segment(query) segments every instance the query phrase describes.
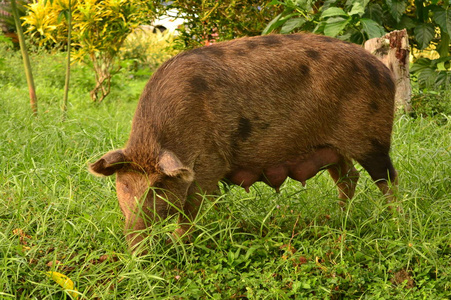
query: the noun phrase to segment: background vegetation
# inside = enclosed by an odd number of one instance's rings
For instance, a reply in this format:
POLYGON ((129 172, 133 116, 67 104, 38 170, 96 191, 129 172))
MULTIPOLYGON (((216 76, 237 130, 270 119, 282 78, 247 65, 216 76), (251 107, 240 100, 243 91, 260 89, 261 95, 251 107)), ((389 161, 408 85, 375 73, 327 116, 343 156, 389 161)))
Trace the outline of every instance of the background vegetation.
POLYGON ((68 32, 69 8, 72 12, 72 37, 74 49, 73 60, 84 63, 93 69, 95 76, 95 87, 90 91, 91 99, 100 102, 109 94, 111 77, 118 71, 117 56, 122 45, 129 34, 141 24, 155 17, 155 8, 152 1, 130 0, 113 0, 103 1, 87 0, 71 1, 67 0, 55 1, 49 1, 32 2, 28 7, 30 12, 23 18, 24 24, 28 29, 30 36, 39 41, 40 45, 56 46, 67 41, 68 32), (65 23, 61 17, 66 15, 65 23))
MULTIPOLYGON (((59 48, 45 46, 29 48, 42 113, 35 118, 27 105, 28 93, 20 55, 6 38, 0 35, 0 188, 0 298, 11 299, 352 299, 447 299, 451 298, 451 152, 451 87, 445 82, 427 87, 413 75, 414 95, 413 100, 414 112, 410 115, 397 114, 394 131, 392 156, 400 175, 399 202, 405 213, 390 212, 384 198, 363 169, 355 197, 342 211, 339 206, 335 188, 328 175, 323 173, 310 180, 304 189, 299 182, 288 180, 278 194, 264 184, 256 184, 248 195, 240 187, 222 187, 222 194, 212 202, 206 202, 197 221, 193 239, 190 243, 166 245, 165 240, 175 228, 174 220, 170 219, 156 224, 148 233, 149 254, 137 258, 129 253, 122 233, 123 219, 116 198, 113 178, 96 178, 87 172, 87 165, 106 151, 123 146, 128 136, 132 118, 140 93, 155 68, 174 53, 172 35, 137 30, 123 41, 116 55, 121 68, 112 74, 110 98, 100 104, 89 101, 89 92, 96 82, 89 64, 74 63, 66 120, 62 122, 60 105, 64 87, 66 53, 59 48), (57 272, 68 276, 75 285, 71 286, 48 276, 47 272, 57 272)), ((189 25, 200 34, 204 25, 224 29, 215 39, 234 37, 234 31, 225 24, 227 13, 234 12, 229 22, 246 24, 236 35, 246 34, 254 19, 238 20, 240 14, 235 14, 242 2, 233 0, 229 6, 219 1, 212 5, 202 1, 210 14, 202 17, 209 22, 189 25), (218 24, 214 18, 223 18, 218 24)), ((308 15, 322 14, 327 3, 344 4, 342 17, 351 19, 338 35, 342 39, 349 23, 366 38, 368 34, 352 13, 356 1, 301 1, 291 2, 297 5, 312 4, 308 15)), ((275 6, 240 6, 244 8, 256 7, 254 13, 275 10, 262 18, 255 16, 261 30, 277 23, 267 24, 281 13, 286 18, 287 2, 272 2, 275 6)), ((365 10, 373 3, 405 3, 406 7, 414 2, 393 1, 363 1, 365 10)), ((270 30, 282 30, 288 21, 301 15, 294 15, 270 30)), ((436 5, 448 10, 443 1, 423 2, 427 5, 436 5)), ((440 37, 436 34, 430 44, 438 43, 440 37)), ((178 39, 184 41, 188 36, 182 32, 178 39)), ((432 22, 435 12, 430 12, 428 22, 432 22)))

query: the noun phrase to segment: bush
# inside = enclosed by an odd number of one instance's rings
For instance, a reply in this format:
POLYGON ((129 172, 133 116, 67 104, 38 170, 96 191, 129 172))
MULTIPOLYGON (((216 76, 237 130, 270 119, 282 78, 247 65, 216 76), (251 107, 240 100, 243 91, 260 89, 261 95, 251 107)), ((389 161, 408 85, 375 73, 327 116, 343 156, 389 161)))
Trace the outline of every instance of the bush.
POLYGON ((121 61, 131 60, 129 67, 132 71, 137 71, 141 69, 149 69, 154 70, 165 61, 177 53, 173 46, 174 36, 171 32, 167 31, 161 32, 158 30, 155 32, 145 27, 139 27, 126 38, 120 52, 121 61))
POLYGON ((368 39, 382 36, 387 32, 406 28, 412 48, 422 49, 432 48, 440 58, 433 60, 418 60, 412 71, 419 75, 420 83, 423 87, 442 84, 445 79, 449 81, 450 65, 451 3, 447 1, 431 0, 427 1, 413 0, 376 0, 372 1, 352 0, 335 0, 323 1, 301 0, 271 1, 271 3, 284 6, 284 11, 273 19, 268 25, 263 32, 268 33, 276 31, 283 33, 302 31, 308 31, 335 37, 362 45, 368 39))
POLYGON ((24 24, 29 26, 28 32, 36 38, 40 39, 42 44, 52 42, 56 44, 62 42, 67 41, 68 23, 63 21, 63 15, 67 21, 71 10, 73 22, 72 31, 72 37, 74 53, 73 58, 78 61, 84 62, 94 70, 96 82, 94 89, 90 92, 92 100, 100 102, 110 93, 111 78, 117 70, 116 58, 119 50, 129 33, 141 23, 149 18, 154 14, 155 8, 153 3, 140 0, 110 0, 106 1, 82 0, 72 2, 70 6, 68 0, 58 1, 39 1, 29 5, 30 12, 24 19, 24 24))
POLYGON ((275 15, 281 11, 278 5, 269 5, 270 1, 246 0, 228 1, 224 0, 204 1, 200 4, 199 1, 191 0, 176 0, 169 6, 179 12, 179 16, 187 20, 186 27, 179 28, 180 34, 177 39, 182 45, 183 48, 190 48, 211 43, 215 41, 228 40, 244 36, 251 36, 260 35, 265 26, 275 15))

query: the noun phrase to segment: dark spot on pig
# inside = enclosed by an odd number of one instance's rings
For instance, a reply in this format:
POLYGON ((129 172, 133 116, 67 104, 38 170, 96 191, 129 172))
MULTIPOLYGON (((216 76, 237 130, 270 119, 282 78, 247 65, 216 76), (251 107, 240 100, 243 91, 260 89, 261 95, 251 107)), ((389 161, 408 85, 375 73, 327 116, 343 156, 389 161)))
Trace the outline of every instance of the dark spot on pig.
POLYGON ((350 62, 350 66, 353 73, 356 74, 360 73, 361 71, 361 70, 358 64, 354 62, 350 62))
POLYGON ((261 37, 262 44, 266 46, 276 46, 280 44, 281 44, 281 42, 280 38, 275 35, 269 35, 261 37))
POLYGON ((212 55, 218 57, 222 57, 224 54, 224 50, 222 48, 211 45, 213 46, 203 47, 204 50, 207 54, 212 55))
POLYGON ((370 110, 373 112, 377 112, 379 109, 379 104, 374 100, 372 100, 370 104, 370 110))
POLYGON ((250 137, 252 130, 252 125, 249 119, 242 117, 241 117, 239 121, 237 134, 240 139, 244 141, 248 139, 250 137))
POLYGON ((199 75, 195 75, 190 78, 189 78, 188 82, 190 87, 191 92, 195 94, 199 94, 208 92, 209 88, 208 82, 207 81, 203 76, 199 75))
POLYGON ((306 53, 308 57, 314 60, 316 60, 320 58, 320 53, 317 51, 312 49, 308 49, 307 51, 306 49, 306 53))
POLYGON ((335 43, 339 41, 338 40, 330 37, 324 36, 320 36, 319 40, 320 39, 323 42, 331 43, 335 43))
POLYGON ((306 65, 301 65, 299 69, 300 73, 301 76, 304 77, 309 77, 310 75, 310 67, 306 65))
POLYGON ((285 37, 294 41, 298 41, 302 39, 302 35, 296 34, 288 34, 290 35, 285 35, 285 37))
POLYGON ((204 58, 212 57, 216 57, 220 58, 225 54, 223 49, 219 47, 217 47, 213 45, 214 46, 202 47, 193 49, 185 53, 187 54, 184 55, 193 55, 199 57, 206 57, 204 58))
POLYGON ((192 56, 190 55, 200 56, 204 56, 205 54, 204 48, 202 46, 201 48, 197 48, 193 49, 181 54, 181 55, 192 56))
POLYGON ((255 49, 258 45, 257 43, 252 40, 248 40, 245 44, 248 49, 250 50, 255 49))
POLYGON ((238 49, 234 49, 233 51, 235 55, 242 56, 246 55, 247 53, 244 49, 240 48, 236 48, 238 49))
POLYGON ((367 70, 371 81, 375 86, 376 88, 380 88, 381 87, 380 76, 379 70, 371 63, 367 61, 365 62, 365 66, 367 70))

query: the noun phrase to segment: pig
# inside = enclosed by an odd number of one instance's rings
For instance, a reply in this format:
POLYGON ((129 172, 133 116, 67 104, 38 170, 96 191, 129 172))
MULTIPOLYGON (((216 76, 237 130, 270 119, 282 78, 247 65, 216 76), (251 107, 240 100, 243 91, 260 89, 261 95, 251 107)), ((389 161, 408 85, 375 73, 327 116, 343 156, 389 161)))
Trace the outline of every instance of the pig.
POLYGON ((130 248, 134 249, 143 238, 142 229, 149 227, 156 218, 163 218, 180 211, 175 237, 188 234, 205 195, 214 195, 218 190, 218 182, 225 181, 241 186, 247 191, 256 181, 263 181, 278 191, 287 176, 303 183, 321 170, 327 169, 338 188, 338 198, 344 200, 353 198, 359 173, 354 166, 354 161, 364 167, 384 195, 393 195, 397 174, 389 155, 394 114, 395 85, 390 71, 374 56, 357 45, 320 35, 300 33, 287 35, 272 34, 264 36, 240 38, 182 52, 161 65, 148 82, 141 96, 133 119, 131 132, 125 148, 108 152, 90 166, 90 172, 104 177, 116 174, 116 188, 120 206, 125 218, 125 232, 130 248))

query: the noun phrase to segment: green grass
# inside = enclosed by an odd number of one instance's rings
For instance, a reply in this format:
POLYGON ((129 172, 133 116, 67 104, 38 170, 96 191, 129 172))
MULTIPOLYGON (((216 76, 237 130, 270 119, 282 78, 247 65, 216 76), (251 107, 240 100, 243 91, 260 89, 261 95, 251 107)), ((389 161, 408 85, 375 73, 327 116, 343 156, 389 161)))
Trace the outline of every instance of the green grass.
POLYGON ((157 223, 149 233, 149 254, 139 257, 129 254, 122 232, 123 220, 116 198, 113 178, 96 178, 87 171, 87 164, 109 150, 123 146, 127 139, 136 103, 146 81, 145 77, 129 78, 130 74, 122 73, 115 78, 112 94, 100 105, 91 103, 88 92, 92 76, 86 68, 75 66, 67 121, 61 122, 60 104, 64 77, 64 55, 51 56, 43 54, 31 56, 35 71, 39 105, 39 117, 32 118, 20 58, 7 52, 8 64, 0 64, 0 188, 0 299, 70 299, 69 293, 46 275, 48 271, 60 272, 72 279, 81 299, 400 299, 450 299, 451 290, 451 116, 442 115, 438 118, 398 116, 395 125, 392 156, 400 175, 399 198, 404 214, 390 212, 384 198, 363 170, 355 197, 344 210, 340 209, 332 181, 325 172, 308 181, 305 189, 296 181, 286 181, 279 194, 263 184, 256 184, 248 195, 239 187, 223 188, 223 194, 212 203, 205 203, 191 242, 166 245, 165 240, 174 228, 173 220, 157 223))

